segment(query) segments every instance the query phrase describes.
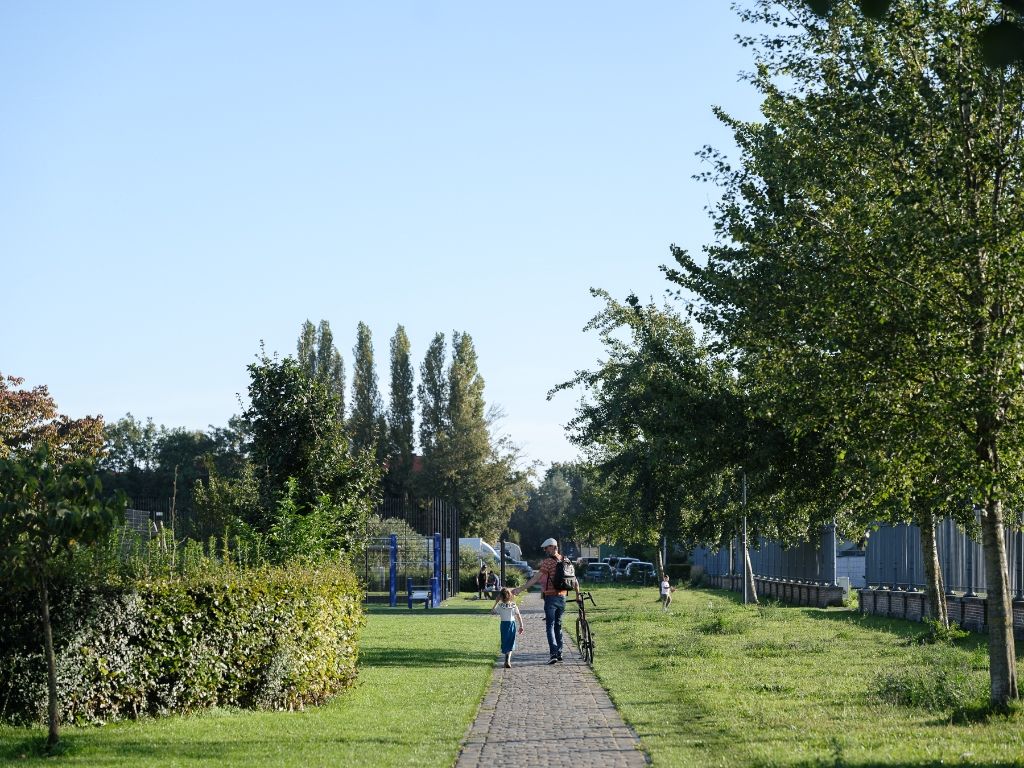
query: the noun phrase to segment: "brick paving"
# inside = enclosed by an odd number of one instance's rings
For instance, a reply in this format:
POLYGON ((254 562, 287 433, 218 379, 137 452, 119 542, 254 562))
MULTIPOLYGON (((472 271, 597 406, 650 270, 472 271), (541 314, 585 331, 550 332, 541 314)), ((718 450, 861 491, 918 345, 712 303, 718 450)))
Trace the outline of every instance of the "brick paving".
MULTIPOLYGON (((630 768, 649 764, 636 735, 623 721, 589 666, 582 661, 574 645, 575 608, 570 603, 564 615, 563 664, 550 665, 544 625, 543 605, 539 592, 524 595, 520 605, 526 632, 518 640, 519 649, 513 655, 511 670, 502 667, 503 656, 498 654, 487 693, 463 743, 455 768, 490 768, 502 764, 534 768, 547 768, 560 763, 576 768, 630 768), (556 700, 564 713, 557 721, 543 714, 545 703, 549 706, 556 700), (551 696, 555 688, 560 692, 556 699, 551 696)), ((598 636, 595 653, 600 660, 601 647, 598 636)))

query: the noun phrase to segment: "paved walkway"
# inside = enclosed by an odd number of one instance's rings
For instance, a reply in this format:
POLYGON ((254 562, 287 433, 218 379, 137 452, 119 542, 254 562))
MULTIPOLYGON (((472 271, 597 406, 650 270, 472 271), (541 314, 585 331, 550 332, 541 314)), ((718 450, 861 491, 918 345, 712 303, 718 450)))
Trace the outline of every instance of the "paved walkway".
MULTIPOLYGON (((626 726, 592 671, 581 659, 574 645, 575 608, 570 605, 565 612, 563 663, 549 666, 542 600, 539 593, 527 593, 520 604, 526 631, 518 640, 519 649, 513 654, 512 669, 503 669, 503 656, 498 654, 490 685, 462 747, 455 768, 491 768, 501 764, 537 768, 549 768, 553 765, 570 765, 574 768, 628 768, 648 765, 635 732, 626 726), (560 707, 563 714, 553 719, 542 714, 542 704, 560 707)), ((597 653, 600 660, 600 638, 597 638, 597 653)), ((497 642, 497 624, 493 631, 497 642)))

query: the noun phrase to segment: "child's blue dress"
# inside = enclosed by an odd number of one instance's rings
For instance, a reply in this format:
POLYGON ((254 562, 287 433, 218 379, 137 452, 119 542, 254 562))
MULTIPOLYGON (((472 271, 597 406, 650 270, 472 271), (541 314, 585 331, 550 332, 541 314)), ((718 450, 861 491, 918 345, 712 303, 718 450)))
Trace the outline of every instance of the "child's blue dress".
POLYGON ((515 650, 517 631, 517 622, 513 619, 515 603, 498 603, 496 609, 498 614, 501 619, 500 625, 501 653, 509 653, 515 650))

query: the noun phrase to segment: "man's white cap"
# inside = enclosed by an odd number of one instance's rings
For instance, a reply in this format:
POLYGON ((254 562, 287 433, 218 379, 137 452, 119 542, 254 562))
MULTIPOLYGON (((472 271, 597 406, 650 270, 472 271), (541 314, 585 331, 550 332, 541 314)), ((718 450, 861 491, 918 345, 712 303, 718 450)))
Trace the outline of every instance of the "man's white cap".
POLYGON ((557 548, 558 544, 554 538, 548 538, 542 543, 541 548, 545 548, 549 546, 553 546, 557 548))

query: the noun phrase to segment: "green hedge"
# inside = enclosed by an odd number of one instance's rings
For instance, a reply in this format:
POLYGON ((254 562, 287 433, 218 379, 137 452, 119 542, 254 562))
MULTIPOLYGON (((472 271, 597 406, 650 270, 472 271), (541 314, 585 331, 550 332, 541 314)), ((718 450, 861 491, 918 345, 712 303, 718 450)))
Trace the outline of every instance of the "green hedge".
MULTIPOLYGON (((355 683, 358 633, 363 624, 362 593, 350 569, 334 566, 244 569, 218 568, 185 578, 155 579, 125 587, 76 585, 73 581, 55 586, 53 611, 61 720, 68 723, 95 723, 147 714, 184 713, 211 706, 234 706, 292 710, 321 702, 355 683)), ((46 709, 46 668, 41 646, 37 608, 33 594, 9 587, 0 592, 0 611, 10 629, 0 641, 0 717, 18 723, 44 720, 46 709)))

